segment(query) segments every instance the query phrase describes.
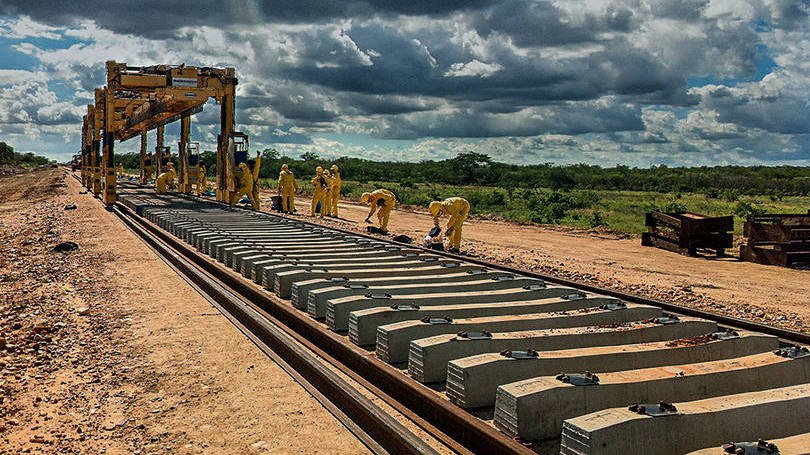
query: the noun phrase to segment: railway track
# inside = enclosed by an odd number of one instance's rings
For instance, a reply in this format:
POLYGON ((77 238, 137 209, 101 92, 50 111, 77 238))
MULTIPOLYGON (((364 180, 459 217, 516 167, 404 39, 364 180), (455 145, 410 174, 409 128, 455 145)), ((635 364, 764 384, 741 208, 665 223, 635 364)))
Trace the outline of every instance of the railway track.
POLYGON ((681 453, 728 443, 787 438, 783 444, 810 443, 810 356, 800 344, 810 341, 808 335, 462 257, 391 242, 271 214, 235 209, 201 199, 179 195, 157 196, 152 190, 124 184, 113 212, 220 306, 233 322, 276 356, 375 452, 431 453, 422 436, 426 433, 447 450, 459 453, 528 453, 560 450, 565 453, 681 453), (417 436, 345 381, 346 376, 424 433, 417 436))

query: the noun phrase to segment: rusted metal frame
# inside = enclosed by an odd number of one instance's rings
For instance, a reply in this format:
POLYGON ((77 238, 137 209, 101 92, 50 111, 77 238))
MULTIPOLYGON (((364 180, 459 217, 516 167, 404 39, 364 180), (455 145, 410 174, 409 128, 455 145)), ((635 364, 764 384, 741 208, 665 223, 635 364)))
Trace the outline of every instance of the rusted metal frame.
POLYGON ((436 427, 438 434, 431 432, 443 443, 461 453, 533 453, 530 449, 504 435, 480 420, 441 398, 432 390, 406 377, 398 370, 353 346, 312 319, 304 316, 285 302, 245 282, 243 278, 211 260, 138 215, 137 221, 185 256, 193 259, 195 263, 252 302, 259 305, 265 312, 292 330, 291 334, 325 357, 331 357, 347 368, 342 370, 353 377, 362 377, 364 386, 377 389, 392 399, 389 404, 402 404, 394 407, 424 428, 436 427))
POLYGON ((420 438, 409 431, 391 416, 385 413, 357 390, 353 388, 288 335, 275 320, 255 311, 250 304, 232 293, 216 278, 201 270, 196 258, 187 259, 185 251, 172 251, 179 243, 159 229, 144 223, 143 219, 121 204, 116 204, 113 210, 137 235, 158 251, 191 281, 210 296, 243 326, 276 353, 307 381, 357 424, 356 429, 360 429, 367 434, 370 448, 377 444, 390 454, 407 453, 430 454, 437 453, 420 438))

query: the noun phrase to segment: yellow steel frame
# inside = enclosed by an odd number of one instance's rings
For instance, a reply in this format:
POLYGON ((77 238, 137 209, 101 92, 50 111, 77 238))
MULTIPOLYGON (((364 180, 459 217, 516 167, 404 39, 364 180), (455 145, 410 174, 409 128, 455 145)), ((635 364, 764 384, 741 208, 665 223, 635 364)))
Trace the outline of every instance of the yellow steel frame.
MULTIPOLYGON (((158 142, 153 163, 160 167, 159 153, 163 151, 163 126, 177 120, 181 120, 180 157, 180 176, 185 175, 187 146, 189 142, 190 116, 200 111, 209 98, 213 98, 220 106, 221 124, 217 147, 217 201, 228 201, 234 189, 233 174, 228 158, 228 144, 235 127, 235 87, 238 82, 234 68, 217 68, 158 65, 145 67, 131 67, 119 62, 107 61, 107 83, 104 88, 96 89, 96 104, 88 106, 88 114, 84 117, 82 149, 82 179, 97 195, 103 191, 104 204, 113 204, 116 198, 116 179, 114 163, 114 142, 127 140, 136 136, 141 136, 141 181, 145 182, 143 169, 146 150, 146 131, 158 129, 158 142), (99 143, 101 155, 99 160, 99 143)), ((182 185, 181 190, 189 192, 192 185, 182 185)))

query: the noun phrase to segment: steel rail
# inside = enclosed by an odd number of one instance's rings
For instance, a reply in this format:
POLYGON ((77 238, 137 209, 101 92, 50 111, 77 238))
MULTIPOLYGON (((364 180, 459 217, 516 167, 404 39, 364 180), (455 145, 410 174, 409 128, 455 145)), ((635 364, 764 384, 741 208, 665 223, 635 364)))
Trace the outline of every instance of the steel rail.
POLYGON ((366 351, 353 346, 344 339, 310 318, 304 316, 285 301, 248 282, 242 277, 198 252, 192 247, 140 216, 134 215, 130 209, 118 202, 114 210, 125 213, 144 228, 156 236, 249 302, 257 305, 263 312, 291 329, 290 333, 320 356, 333 358, 342 371, 376 393, 391 406, 424 429, 442 443, 458 453, 533 453, 529 448, 506 436, 477 418, 463 411, 448 401, 441 398, 431 389, 410 379, 398 370, 381 361, 366 351))
POLYGON ((411 432, 394 418, 349 384, 280 327, 280 323, 260 313, 248 302, 229 290, 227 286, 201 269, 181 251, 177 251, 171 244, 140 223, 141 219, 119 204, 110 209, 137 235, 164 258, 176 270, 214 301, 239 328, 251 336, 252 341, 262 344, 281 359, 295 374, 303 386, 315 394, 316 398, 326 398, 330 404, 326 407, 342 421, 346 418, 351 419, 349 429, 374 453, 400 453, 433 454, 438 453, 419 437, 411 432))

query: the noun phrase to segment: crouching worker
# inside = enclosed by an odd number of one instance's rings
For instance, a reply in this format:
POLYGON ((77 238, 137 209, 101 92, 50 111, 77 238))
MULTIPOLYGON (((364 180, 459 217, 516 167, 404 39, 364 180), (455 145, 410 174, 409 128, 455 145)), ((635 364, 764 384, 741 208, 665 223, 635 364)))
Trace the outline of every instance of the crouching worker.
POLYGON ((156 190, 157 194, 166 194, 167 188, 174 188, 174 180, 176 176, 176 172, 173 164, 168 162, 167 166, 167 170, 159 175, 156 180, 156 190))
POLYGON ((253 173, 246 163, 239 163, 237 171, 235 172, 237 180, 237 189, 233 194, 230 201, 230 206, 235 206, 238 201, 245 195, 249 200, 253 209, 258 211, 259 207, 259 202, 255 190, 255 182, 253 173))
POLYGON ((449 220, 444 235, 450 239, 450 251, 459 252, 462 233, 462 226, 468 215, 470 210, 470 203, 465 199, 458 197, 452 197, 444 200, 431 202, 429 206, 429 210, 434 219, 434 226, 439 228, 439 218, 443 216, 449 216, 449 220))
POLYGON ((370 211, 364 222, 371 223, 370 218, 376 211, 381 230, 387 233, 387 228, 390 214, 396 203, 396 197, 391 191, 384 189, 379 189, 369 193, 363 193, 360 201, 371 206, 370 211))

